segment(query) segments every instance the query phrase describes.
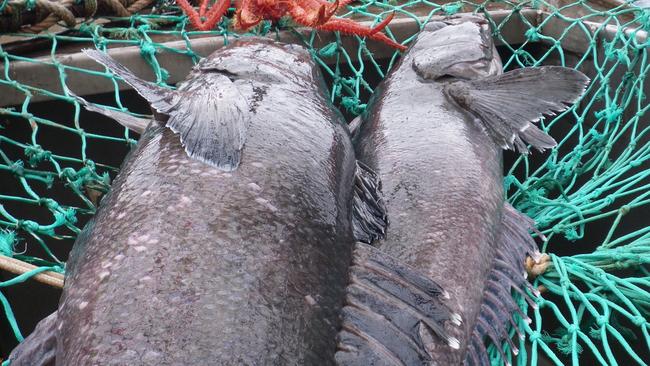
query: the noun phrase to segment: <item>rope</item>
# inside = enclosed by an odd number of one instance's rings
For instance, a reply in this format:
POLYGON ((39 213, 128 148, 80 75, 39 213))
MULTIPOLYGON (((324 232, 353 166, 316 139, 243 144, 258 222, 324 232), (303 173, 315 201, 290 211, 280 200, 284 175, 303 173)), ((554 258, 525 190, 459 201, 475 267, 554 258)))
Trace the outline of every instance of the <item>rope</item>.
MULTIPOLYGON (((36 34, 46 30, 61 21, 68 27, 72 28, 76 26, 77 20, 71 8, 78 3, 74 0, 61 0, 57 1, 45 0, 13 0, 7 2, 3 8, 1 13, 8 14, 11 18, 10 23, 12 27, 20 26, 22 19, 21 14, 23 10, 32 10, 32 6, 38 8, 39 12, 46 14, 45 18, 30 26, 22 29, 23 32, 36 34)), ((77 8, 82 12, 81 16, 88 18, 95 15, 99 6, 98 1, 106 7, 110 12, 110 14, 120 17, 129 17, 152 4, 156 0, 83 0, 83 9, 77 8)))

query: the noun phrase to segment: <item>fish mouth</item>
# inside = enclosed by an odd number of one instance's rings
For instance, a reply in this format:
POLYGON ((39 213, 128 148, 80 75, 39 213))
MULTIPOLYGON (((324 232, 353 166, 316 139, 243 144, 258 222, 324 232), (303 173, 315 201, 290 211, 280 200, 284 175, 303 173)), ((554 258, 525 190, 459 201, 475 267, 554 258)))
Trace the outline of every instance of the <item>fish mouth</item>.
POLYGON ((463 14, 455 17, 439 18, 434 18, 425 26, 412 50, 413 58, 413 68, 419 76, 426 80, 439 82, 451 79, 460 79, 467 80, 496 75, 502 72, 501 62, 493 41, 488 21, 482 16, 463 14))

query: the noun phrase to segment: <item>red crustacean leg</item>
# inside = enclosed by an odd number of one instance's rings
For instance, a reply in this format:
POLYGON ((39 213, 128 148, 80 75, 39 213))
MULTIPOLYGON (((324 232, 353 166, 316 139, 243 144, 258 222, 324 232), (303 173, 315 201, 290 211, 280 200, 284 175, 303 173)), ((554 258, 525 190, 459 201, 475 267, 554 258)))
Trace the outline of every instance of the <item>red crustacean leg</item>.
MULTIPOLYGON (((189 3, 187 0, 176 0, 177 3, 181 8, 186 15, 187 15, 191 25, 195 28, 199 29, 202 25, 202 23, 199 15, 189 3)), ((203 0, 206 1, 208 0, 203 0)))
MULTIPOLYGON (((208 10, 206 16, 205 14, 206 20, 204 23, 205 30, 209 30, 213 29, 216 25, 222 18, 230 6, 231 0, 218 0, 213 6, 210 10, 208 10)), ((206 3, 209 0, 205 0, 206 3)))
POLYGON ((208 4, 210 0, 202 0, 201 3, 199 11, 199 15, 202 19, 204 17, 207 10, 208 4))
POLYGON ((328 22, 316 27, 318 30, 338 31, 345 34, 353 34, 370 38, 384 43, 394 48, 404 51, 407 47, 396 42, 387 37, 384 33, 380 33, 392 19, 395 14, 391 14, 379 24, 371 29, 363 26, 349 19, 339 18, 330 19, 328 22))
POLYGON ((234 25, 236 29, 245 30, 250 28, 256 25, 263 20, 261 17, 254 13, 252 4, 251 4, 250 0, 244 0, 238 4, 237 10, 235 14, 235 19, 234 25))
POLYGON ((210 10, 206 12, 208 0, 202 0, 200 7, 199 13, 191 6, 187 0, 176 0, 177 3, 188 17, 189 20, 192 26, 198 30, 203 31, 211 30, 219 22, 230 5, 230 0, 218 0, 210 10), (205 22, 200 19, 205 15, 206 18, 205 22))
POLYGON ((312 1, 308 4, 300 4, 297 2, 288 2, 288 12, 296 22, 304 26, 313 27, 324 24, 337 12, 339 5, 339 0, 333 3, 312 1))

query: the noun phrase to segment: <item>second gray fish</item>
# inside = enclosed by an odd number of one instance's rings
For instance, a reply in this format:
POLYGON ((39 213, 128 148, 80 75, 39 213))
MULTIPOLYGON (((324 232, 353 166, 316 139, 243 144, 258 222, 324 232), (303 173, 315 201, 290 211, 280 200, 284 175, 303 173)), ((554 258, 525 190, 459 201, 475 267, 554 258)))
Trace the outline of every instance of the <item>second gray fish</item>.
MULTIPOLYGON (((576 70, 560 67, 527 68, 504 73, 486 19, 476 16, 464 16, 429 23, 376 91, 358 130, 357 157, 378 174, 382 183, 389 224, 385 238, 377 243, 377 248, 361 244, 357 246, 337 358, 343 365, 490 365, 485 342, 489 337, 506 360, 501 344, 509 341, 513 353, 518 352, 508 333, 519 308, 513 299, 511 291, 524 293, 529 285, 524 276, 524 262, 527 255, 536 257, 537 247, 529 233, 534 222, 504 202, 502 163, 502 148, 528 152, 527 144, 541 150, 555 146, 555 141, 533 124, 545 114, 563 110, 581 96, 588 82, 587 78, 576 70), (378 262, 385 272, 393 272, 392 281, 379 280, 378 262)), ((372 237, 381 237, 384 233, 378 232, 372 237)))

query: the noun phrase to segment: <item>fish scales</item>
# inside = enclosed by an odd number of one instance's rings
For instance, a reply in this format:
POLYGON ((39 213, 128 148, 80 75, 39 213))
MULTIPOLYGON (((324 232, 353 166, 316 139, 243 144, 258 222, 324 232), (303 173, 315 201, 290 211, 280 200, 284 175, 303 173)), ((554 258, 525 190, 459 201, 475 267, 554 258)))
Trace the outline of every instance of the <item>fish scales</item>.
MULTIPOLYGON (((352 249, 351 206, 355 166, 354 151, 340 114, 330 105, 319 70, 303 48, 257 39, 238 41, 201 61, 177 92, 192 93, 216 88, 215 98, 232 83, 246 103, 245 145, 235 170, 228 154, 226 165, 209 164, 189 156, 185 151, 201 144, 187 137, 182 145, 178 135, 158 121, 151 123, 126 161, 95 216, 77 240, 67 266, 66 282, 58 313, 56 365, 280 365, 333 364, 342 298, 352 249)), ((196 105, 202 115, 196 123, 219 120, 208 110, 196 105)), ((240 118, 234 111, 221 109, 232 118, 240 118)))

